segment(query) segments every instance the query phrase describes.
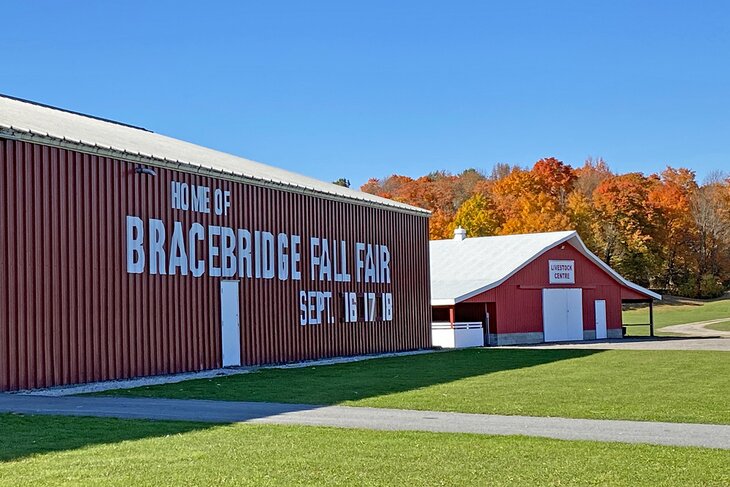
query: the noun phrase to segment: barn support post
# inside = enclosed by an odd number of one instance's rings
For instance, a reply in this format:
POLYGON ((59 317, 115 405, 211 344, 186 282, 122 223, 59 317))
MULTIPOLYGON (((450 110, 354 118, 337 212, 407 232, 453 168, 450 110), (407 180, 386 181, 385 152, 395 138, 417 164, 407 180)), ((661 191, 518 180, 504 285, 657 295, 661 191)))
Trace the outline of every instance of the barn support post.
POLYGON ((485 315, 484 324, 485 322, 484 329, 484 333, 485 339, 484 341, 485 345, 490 345, 490 334, 489 336, 490 330, 489 332, 490 324, 490 318, 488 310, 488 306, 487 303, 484 303, 484 317, 485 315))
POLYGON ((450 307, 449 308, 449 319, 451 327, 452 328, 454 328, 455 318, 455 305, 450 307))
POLYGON ((649 318, 650 332, 650 336, 653 337, 655 336, 654 331, 654 326, 653 305, 653 299, 649 301, 649 318))

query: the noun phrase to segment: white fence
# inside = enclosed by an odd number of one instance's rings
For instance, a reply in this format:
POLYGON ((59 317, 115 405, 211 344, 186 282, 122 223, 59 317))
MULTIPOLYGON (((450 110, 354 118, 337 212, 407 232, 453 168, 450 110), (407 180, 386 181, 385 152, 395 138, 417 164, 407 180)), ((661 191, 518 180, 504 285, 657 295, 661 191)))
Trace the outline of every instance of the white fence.
POLYGON ((432 325, 432 341, 434 347, 451 348, 460 348, 482 346, 484 345, 484 338, 483 327, 480 322, 459 322, 452 324, 448 322, 434 322, 432 325))

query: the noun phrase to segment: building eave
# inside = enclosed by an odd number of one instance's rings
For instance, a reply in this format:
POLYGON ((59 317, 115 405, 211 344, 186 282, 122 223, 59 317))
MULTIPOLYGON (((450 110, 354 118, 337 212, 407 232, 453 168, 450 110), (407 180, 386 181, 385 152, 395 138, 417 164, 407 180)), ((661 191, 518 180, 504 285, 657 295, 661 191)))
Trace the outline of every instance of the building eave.
POLYGON ((283 182, 273 181, 193 163, 189 161, 173 160, 157 157, 151 154, 136 153, 123 149, 95 144, 79 140, 72 140, 10 126, 0 124, 0 138, 27 142, 136 163, 151 166, 170 169, 263 187, 313 196, 326 199, 393 211, 424 217, 430 217, 430 211, 416 207, 395 202, 391 204, 386 201, 380 202, 326 192, 304 186, 283 182))

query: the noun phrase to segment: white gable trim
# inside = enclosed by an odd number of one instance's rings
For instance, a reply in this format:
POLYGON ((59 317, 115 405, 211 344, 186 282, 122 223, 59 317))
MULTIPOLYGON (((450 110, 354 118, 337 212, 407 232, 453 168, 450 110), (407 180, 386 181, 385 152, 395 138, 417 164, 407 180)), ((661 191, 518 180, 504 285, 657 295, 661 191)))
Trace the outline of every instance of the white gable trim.
POLYGON ((576 232, 575 237, 580 246, 579 250, 587 257, 613 277, 620 283, 633 290, 657 300, 663 300, 661 295, 636 284, 626 279, 608 265, 589 250, 576 232))

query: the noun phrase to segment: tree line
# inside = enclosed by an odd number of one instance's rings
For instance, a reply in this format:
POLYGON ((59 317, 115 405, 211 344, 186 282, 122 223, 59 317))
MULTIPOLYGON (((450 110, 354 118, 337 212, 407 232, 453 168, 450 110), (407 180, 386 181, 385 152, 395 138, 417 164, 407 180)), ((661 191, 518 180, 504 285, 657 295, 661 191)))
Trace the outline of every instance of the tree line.
POLYGON ((456 227, 462 226, 470 237, 567 230, 577 230, 588 248, 630 280, 663 292, 692 297, 717 297, 730 287, 730 178, 715 172, 700 184, 693 170, 668 167, 660 173, 647 175, 639 172, 615 174, 601 158, 586 160, 583 166, 575 168, 554 158, 545 158, 536 162, 531 169, 505 164, 497 164, 489 175, 471 168, 455 175, 440 170, 415 179, 405 176, 393 175, 383 179, 371 179, 361 187, 363 191, 431 210, 430 235, 432 239, 451 238, 456 227))

